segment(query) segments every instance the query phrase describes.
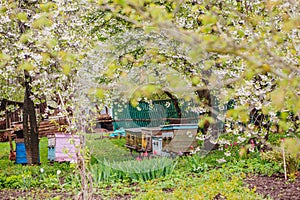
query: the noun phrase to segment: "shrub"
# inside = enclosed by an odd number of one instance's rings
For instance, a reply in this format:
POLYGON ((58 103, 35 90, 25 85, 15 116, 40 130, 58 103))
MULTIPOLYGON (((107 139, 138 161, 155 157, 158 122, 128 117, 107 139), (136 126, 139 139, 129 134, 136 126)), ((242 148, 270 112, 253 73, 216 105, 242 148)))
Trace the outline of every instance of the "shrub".
POLYGON ((285 160, 287 172, 290 177, 293 178, 298 170, 298 169, 300 162, 300 140, 296 138, 289 138, 282 140, 281 146, 274 146, 272 151, 269 151, 261 154, 262 158, 263 159, 269 161, 274 161, 278 163, 284 168, 284 164, 283 153, 285 154, 285 160))

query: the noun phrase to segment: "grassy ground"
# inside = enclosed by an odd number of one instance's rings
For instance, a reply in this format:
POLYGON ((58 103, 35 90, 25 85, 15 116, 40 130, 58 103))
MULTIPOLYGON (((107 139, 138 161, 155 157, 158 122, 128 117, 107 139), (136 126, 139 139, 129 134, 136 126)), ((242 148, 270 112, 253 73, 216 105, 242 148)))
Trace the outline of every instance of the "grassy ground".
MULTIPOLYGON (((8 142, 1 142, 0 145, 0 171, 8 166, 13 166, 14 164, 14 162, 13 162, 8 159, 10 151, 10 146, 8 142)), ((48 155, 48 139, 46 138, 41 138, 40 143, 40 159, 41 163, 48 163, 48 159, 47 161, 48 155)), ((15 151, 16 146, 14 140, 13 142, 13 147, 15 151)))
POLYGON ((100 161, 103 161, 104 159, 108 161, 115 161, 115 162, 135 159, 137 155, 137 153, 133 152, 132 153, 127 149, 125 147, 125 142, 126 142, 124 138, 116 139, 110 139, 106 138, 104 139, 100 139, 99 136, 95 135, 96 134, 86 135, 86 144, 90 151, 91 155, 100 161))
MULTIPOLYGON (((173 173, 166 176, 147 181, 136 180, 136 181, 114 177, 112 179, 94 183, 94 199, 223 199, 224 195, 228 199, 263 199, 255 191, 247 188, 243 183, 243 179, 250 168, 252 173, 259 169, 265 169, 266 165, 258 165, 260 160, 251 160, 251 163, 245 163, 241 165, 240 161, 214 168, 210 167, 209 163, 223 155, 213 154, 212 157, 190 159, 193 157, 180 157, 173 173), (257 166, 252 171, 251 166, 257 166)), ((0 143, 0 195, 10 194, 18 192, 23 195, 20 199, 52 199, 57 196, 60 199, 71 199, 79 194, 80 188, 80 176, 75 165, 67 163, 55 163, 51 166, 47 160, 48 144, 47 138, 41 138, 40 143, 41 166, 27 166, 17 165, 8 160, 9 150, 9 143, 0 143), (41 189, 46 190, 41 194, 34 192, 41 189)), ((101 162, 105 159, 109 162, 117 162, 127 160, 135 160, 138 155, 136 152, 131 155, 129 150, 124 147, 125 142, 125 138, 117 139, 100 139, 98 134, 92 134, 86 136, 86 143, 91 155, 101 162)), ((269 171, 275 167, 269 166, 269 171)))

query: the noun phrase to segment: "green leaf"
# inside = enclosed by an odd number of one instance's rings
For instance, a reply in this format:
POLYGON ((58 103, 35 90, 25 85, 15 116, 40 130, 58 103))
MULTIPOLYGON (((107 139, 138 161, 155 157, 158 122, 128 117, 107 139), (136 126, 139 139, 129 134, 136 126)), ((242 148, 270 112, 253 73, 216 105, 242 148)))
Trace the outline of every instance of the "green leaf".
POLYGON ((67 65, 62 65, 62 72, 66 75, 68 75, 71 71, 71 66, 66 64, 67 65))
POLYGON ((17 14, 17 19, 21 21, 21 22, 25 22, 29 19, 27 19, 27 14, 25 12, 21 12, 17 14))
POLYGON ((126 4, 125 0, 114 0, 114 3, 118 4, 122 6, 126 6, 126 4))
POLYGON ((154 26, 146 26, 144 29, 146 33, 150 33, 153 32, 158 31, 158 27, 154 26))
POLYGON ((30 37, 30 35, 26 33, 24 34, 22 34, 19 41, 22 43, 25 43, 23 44, 27 43, 30 37))
POLYGON ((206 124, 207 125, 210 125, 208 124, 214 123, 214 119, 211 117, 204 117, 200 119, 198 125, 200 128, 204 128, 206 124))
POLYGON ((193 76, 192 79, 192 85, 195 86, 199 84, 201 82, 201 78, 198 76, 193 76))
POLYGON ((294 18, 290 20, 289 20, 283 24, 283 30, 286 31, 292 31, 290 30, 299 28, 300 24, 300 16, 298 16, 294 18))
POLYGON ((208 25, 212 25, 217 23, 217 17, 213 15, 209 14, 205 14, 207 15, 204 15, 200 17, 201 21, 204 26, 208 25))
POLYGON ((11 58, 8 54, 2 53, 0 53, 0 65, 1 67, 7 64, 7 63, 11 58))
POLYGON ((47 41, 46 45, 49 49, 53 49, 56 45, 57 47, 58 42, 56 38, 52 38, 48 40, 47 41))
POLYGON ((238 33, 237 31, 239 37, 244 37, 245 34, 243 30, 242 29, 238 29, 238 33))
POLYGON ((52 26, 53 22, 46 16, 44 15, 42 16, 37 19, 32 23, 32 27, 36 29, 42 29, 44 27, 48 27, 52 26))
POLYGON ((9 61, 10 60, 10 56, 8 54, 4 53, 0 53, 0 61, 9 61))
POLYGON ((35 66, 30 62, 22 62, 24 63, 20 64, 19 68, 23 70, 30 71, 35 69, 35 66))
POLYGON ((285 93, 283 89, 277 89, 271 93, 271 98, 273 106, 274 104, 275 109, 279 110, 283 108, 284 104, 283 106, 285 95, 285 93))
POLYGON ((105 98, 105 94, 103 89, 102 88, 98 88, 97 87, 95 96, 100 99, 104 99, 105 98))
POLYGON ((7 7, 3 6, 0 6, 0 13, 5 13, 7 11, 7 7))
POLYGON ((59 7, 53 2, 46 2, 48 3, 40 4, 40 9, 44 12, 48 12, 52 10, 55 10, 59 7))
POLYGON ((135 98, 134 98, 130 100, 130 104, 134 107, 137 107, 139 103, 135 98))
POLYGON ((46 65, 48 64, 50 59, 50 55, 47 53, 43 52, 41 54, 42 58, 42 62, 45 66, 46 65))

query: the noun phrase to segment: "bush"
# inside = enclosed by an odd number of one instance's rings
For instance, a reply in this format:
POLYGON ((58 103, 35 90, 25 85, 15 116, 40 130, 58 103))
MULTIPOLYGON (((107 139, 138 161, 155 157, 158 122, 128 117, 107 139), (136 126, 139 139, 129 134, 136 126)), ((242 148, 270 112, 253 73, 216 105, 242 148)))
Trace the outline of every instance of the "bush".
POLYGON ((269 161, 277 162, 283 169, 284 166, 283 152, 284 150, 285 157, 286 167, 288 175, 292 178, 296 176, 295 175, 298 170, 298 169, 300 162, 300 140, 297 138, 289 138, 282 140, 281 146, 274 146, 272 151, 269 151, 261 154, 262 158, 263 159, 269 161))

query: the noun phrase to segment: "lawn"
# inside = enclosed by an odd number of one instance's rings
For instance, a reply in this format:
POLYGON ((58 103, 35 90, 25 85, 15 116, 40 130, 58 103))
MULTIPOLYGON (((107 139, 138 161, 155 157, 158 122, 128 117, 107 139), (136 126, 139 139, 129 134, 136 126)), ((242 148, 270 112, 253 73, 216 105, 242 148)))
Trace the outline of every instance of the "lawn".
POLYGON ((138 154, 134 152, 130 153, 130 151, 126 148, 125 147, 125 138, 114 139, 110 139, 106 138, 102 139, 96 134, 89 134, 91 135, 86 135, 86 144, 92 156, 100 161, 106 160, 111 161, 119 161, 132 160, 136 158, 138 154))

